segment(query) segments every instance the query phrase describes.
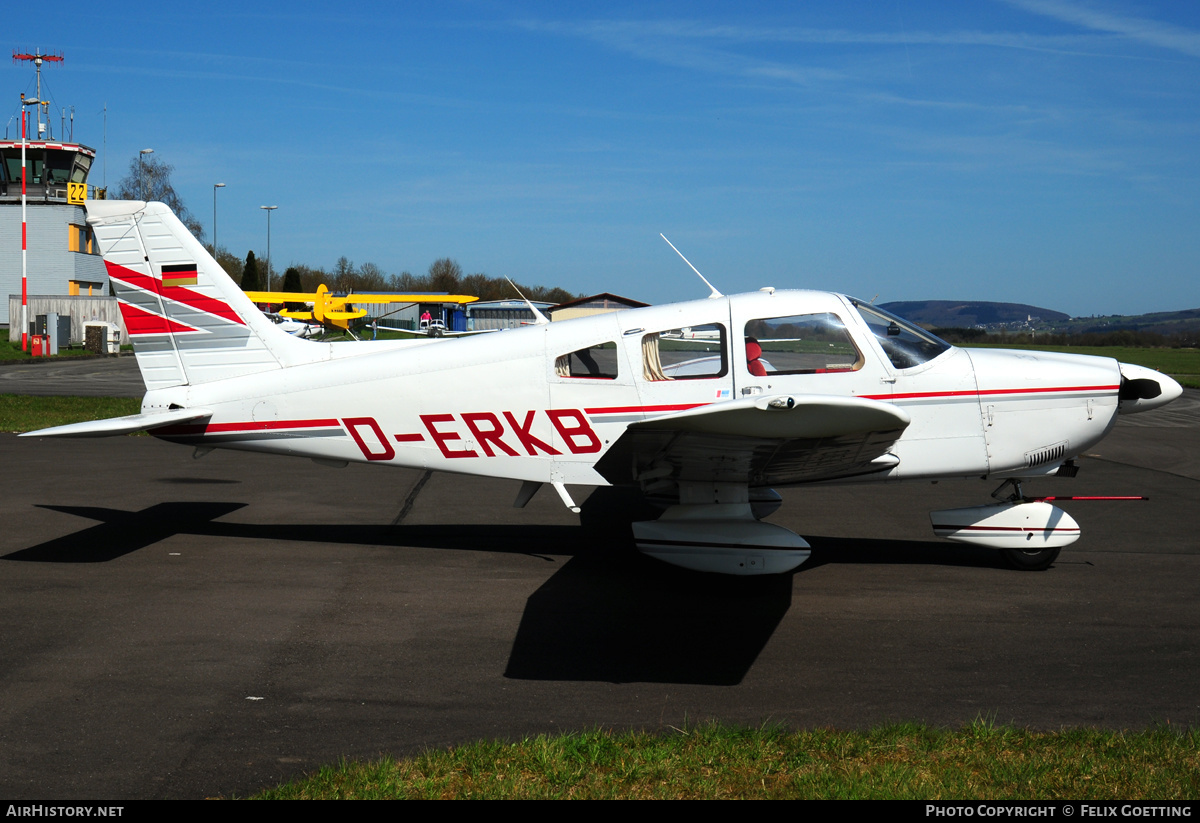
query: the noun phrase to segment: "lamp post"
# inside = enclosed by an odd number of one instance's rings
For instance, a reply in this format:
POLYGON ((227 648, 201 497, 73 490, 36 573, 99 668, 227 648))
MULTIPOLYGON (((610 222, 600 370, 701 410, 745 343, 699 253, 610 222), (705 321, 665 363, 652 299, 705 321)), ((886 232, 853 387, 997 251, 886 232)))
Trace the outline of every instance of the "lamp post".
POLYGON ((268 256, 267 261, 266 284, 267 286, 266 291, 270 292, 271 266, 271 240, 270 238, 271 212, 277 209, 278 205, 264 206, 259 207, 267 212, 267 224, 268 256))
POLYGON ((218 250, 217 241, 217 189, 227 186, 223 183, 217 183, 213 185, 214 191, 214 212, 213 235, 213 257, 216 258, 218 250))
POLYGON ((142 183, 142 195, 144 201, 148 199, 148 189, 144 159, 146 155, 154 152, 153 148, 147 148, 139 151, 139 155, 140 175, 142 183))

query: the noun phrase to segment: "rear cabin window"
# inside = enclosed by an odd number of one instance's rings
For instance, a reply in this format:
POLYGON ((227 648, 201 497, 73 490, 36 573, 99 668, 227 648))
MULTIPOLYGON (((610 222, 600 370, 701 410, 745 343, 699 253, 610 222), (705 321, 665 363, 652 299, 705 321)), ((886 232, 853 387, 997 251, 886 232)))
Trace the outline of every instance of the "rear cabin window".
POLYGON ((587 379, 610 380, 616 379, 618 374, 617 351, 615 342, 610 341, 583 348, 557 357, 555 363, 555 372, 558 377, 587 379))
POLYGON ((714 378, 724 376, 728 371, 728 345, 726 328, 719 323, 696 326, 645 334, 642 339, 643 375, 647 381, 657 381, 714 378))
POLYGON ((748 367, 752 374, 763 376, 769 374, 807 374, 854 371, 862 367, 864 360, 841 319, 835 313, 814 314, 750 320, 745 327, 748 367))

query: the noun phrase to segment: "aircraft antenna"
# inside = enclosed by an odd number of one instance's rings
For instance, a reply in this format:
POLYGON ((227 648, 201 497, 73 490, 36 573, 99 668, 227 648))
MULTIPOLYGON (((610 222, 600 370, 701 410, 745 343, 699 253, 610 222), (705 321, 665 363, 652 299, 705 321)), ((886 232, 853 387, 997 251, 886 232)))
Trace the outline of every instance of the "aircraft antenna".
POLYGON ((724 297, 687 259, 665 236, 664 234, 660 233, 660 237, 667 243, 700 278, 710 290, 709 299, 724 297))
POLYGON ((506 276, 504 277, 526 304, 533 314, 535 318, 535 325, 542 325, 550 322, 532 303, 520 290, 511 279, 506 276))

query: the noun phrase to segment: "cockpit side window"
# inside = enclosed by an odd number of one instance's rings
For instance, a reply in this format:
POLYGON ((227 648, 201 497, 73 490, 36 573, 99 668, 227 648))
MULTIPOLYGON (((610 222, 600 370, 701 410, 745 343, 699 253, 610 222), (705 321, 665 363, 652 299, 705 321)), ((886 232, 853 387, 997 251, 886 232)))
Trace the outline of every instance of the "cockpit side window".
POLYGON ((642 337, 643 375, 647 381, 679 380, 711 378, 724 376, 728 371, 728 345, 726 327, 720 324, 707 324, 646 334, 642 337))
POLYGON ((616 343, 611 341, 589 346, 557 357, 555 363, 556 376, 566 378, 613 380, 618 377, 618 363, 616 343))
POLYGON ((858 300, 851 300, 853 304, 876 337, 881 347, 895 368, 901 369, 911 368, 930 361, 951 348, 949 344, 925 330, 903 319, 858 300))
POLYGON ((748 368, 751 374, 762 376, 773 374, 807 374, 854 371, 862 368, 864 360, 841 319, 833 312, 805 315, 758 319, 747 322, 745 329, 748 368))

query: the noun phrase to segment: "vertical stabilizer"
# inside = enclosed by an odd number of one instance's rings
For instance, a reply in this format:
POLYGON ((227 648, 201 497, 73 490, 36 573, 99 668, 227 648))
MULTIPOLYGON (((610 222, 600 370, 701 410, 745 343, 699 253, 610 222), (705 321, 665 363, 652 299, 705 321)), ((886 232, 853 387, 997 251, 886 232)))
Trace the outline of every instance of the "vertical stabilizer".
POLYGON ((294 362, 312 359, 313 352, 300 351, 307 344, 278 330, 255 306, 165 204, 134 201, 93 201, 88 203, 88 214, 128 331, 147 390, 190 384, 198 384, 276 369, 294 362))

